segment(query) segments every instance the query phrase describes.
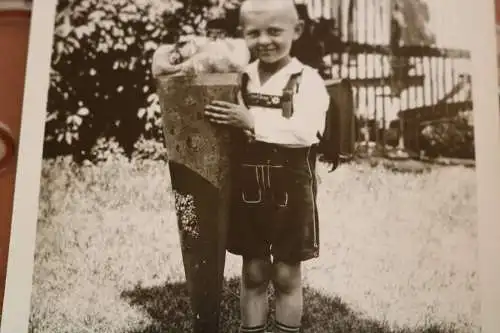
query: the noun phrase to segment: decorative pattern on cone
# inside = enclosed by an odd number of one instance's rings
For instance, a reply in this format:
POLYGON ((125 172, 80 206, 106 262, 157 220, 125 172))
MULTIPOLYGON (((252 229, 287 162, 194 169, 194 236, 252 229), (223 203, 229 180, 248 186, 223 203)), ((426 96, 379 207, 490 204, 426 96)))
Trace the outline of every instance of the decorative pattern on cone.
POLYGON ((229 154, 231 142, 230 131, 227 127, 217 126, 204 119, 204 108, 206 103, 215 99, 235 102, 239 88, 240 75, 235 73, 227 73, 225 74, 205 74, 194 76, 183 75, 163 76, 158 79, 158 91, 163 121, 163 130, 168 159, 184 165, 207 180, 217 188, 222 188, 227 180, 230 161, 229 154))
POLYGON ((183 195, 175 191, 174 191, 175 204, 175 208, 178 217, 179 229, 181 233, 181 239, 185 239, 185 236, 194 239, 199 238, 200 234, 199 226, 198 222, 198 218, 196 214, 196 208, 194 202, 194 198, 191 194, 183 195))

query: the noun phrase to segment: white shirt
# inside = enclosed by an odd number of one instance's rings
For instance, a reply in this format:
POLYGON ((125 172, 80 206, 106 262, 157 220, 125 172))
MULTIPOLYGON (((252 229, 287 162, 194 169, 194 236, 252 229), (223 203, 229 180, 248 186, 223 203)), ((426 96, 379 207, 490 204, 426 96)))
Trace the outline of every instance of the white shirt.
POLYGON ((250 106, 250 111, 254 118, 254 133, 256 141, 283 145, 293 147, 305 147, 310 146, 318 142, 317 133, 322 134, 324 129, 326 113, 328 109, 330 98, 323 80, 316 70, 309 66, 305 65, 295 58, 261 85, 258 72, 258 59, 247 66, 246 71, 249 77, 247 92, 252 93, 281 96, 284 88, 292 74, 302 71, 302 75, 298 92, 294 92, 293 99, 293 114, 289 119, 282 116, 280 109, 250 106))

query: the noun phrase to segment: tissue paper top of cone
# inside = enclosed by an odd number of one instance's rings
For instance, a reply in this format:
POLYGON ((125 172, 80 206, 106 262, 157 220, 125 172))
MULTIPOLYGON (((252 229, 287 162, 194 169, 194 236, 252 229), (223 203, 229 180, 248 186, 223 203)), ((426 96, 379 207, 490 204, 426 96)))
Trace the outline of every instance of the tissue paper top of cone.
POLYGON ((194 36, 189 36, 175 44, 169 44, 160 46, 155 52, 153 58, 152 71, 154 76, 178 74, 188 74, 195 75, 211 73, 238 73, 242 72, 250 60, 250 54, 244 40, 240 39, 226 38, 212 40, 206 37, 194 36))

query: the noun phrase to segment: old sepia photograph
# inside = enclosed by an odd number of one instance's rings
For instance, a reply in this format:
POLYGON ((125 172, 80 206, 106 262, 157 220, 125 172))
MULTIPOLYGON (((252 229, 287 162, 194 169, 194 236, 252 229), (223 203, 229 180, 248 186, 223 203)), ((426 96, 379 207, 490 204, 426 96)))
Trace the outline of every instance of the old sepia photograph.
POLYGON ((480 84, 472 76, 471 46, 474 27, 468 18, 475 9, 471 0, 58 0, 55 14, 45 120, 29 320, 29 333, 303 332, 308 333, 466 333, 481 332, 476 154, 472 89, 480 84))

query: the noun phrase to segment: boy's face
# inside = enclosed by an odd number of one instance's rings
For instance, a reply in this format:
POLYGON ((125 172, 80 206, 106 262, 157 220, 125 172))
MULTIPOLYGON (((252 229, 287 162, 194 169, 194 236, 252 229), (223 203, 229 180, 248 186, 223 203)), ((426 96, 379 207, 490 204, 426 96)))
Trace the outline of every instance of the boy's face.
POLYGON ((278 6, 269 6, 270 8, 259 10, 252 10, 245 13, 242 17, 242 30, 244 38, 250 51, 261 61, 267 63, 274 63, 289 55, 292 43, 299 38, 302 31, 302 23, 278 6))

